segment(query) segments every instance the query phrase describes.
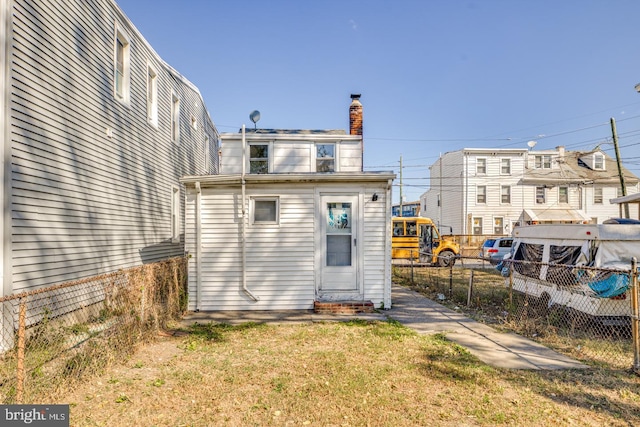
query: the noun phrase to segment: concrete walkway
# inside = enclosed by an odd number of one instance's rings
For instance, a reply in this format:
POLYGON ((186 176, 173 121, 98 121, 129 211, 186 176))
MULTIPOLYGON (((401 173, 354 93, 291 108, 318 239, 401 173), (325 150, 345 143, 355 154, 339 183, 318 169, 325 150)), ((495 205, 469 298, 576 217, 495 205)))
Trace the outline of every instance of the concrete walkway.
POLYGON ((464 347, 485 363, 499 368, 541 370, 572 369, 583 369, 587 366, 549 349, 542 345, 513 333, 502 333, 443 306, 409 289, 395 285, 392 289, 392 309, 378 313, 347 315, 319 315, 310 310, 250 311, 227 311, 191 313, 184 318, 183 324, 218 322, 230 324, 239 324, 248 322, 267 323, 304 323, 334 321, 346 321, 356 318, 366 320, 381 320, 393 319, 421 334, 443 333, 451 341, 464 347))
POLYGON ((386 316, 422 334, 433 333, 444 333, 449 340, 464 347, 482 361, 492 366, 510 369, 554 370, 559 369, 583 369, 587 366, 552 350, 540 344, 516 334, 499 332, 487 325, 475 321, 462 314, 447 308, 417 293, 406 288, 394 285, 392 291, 392 308, 384 312, 386 316))

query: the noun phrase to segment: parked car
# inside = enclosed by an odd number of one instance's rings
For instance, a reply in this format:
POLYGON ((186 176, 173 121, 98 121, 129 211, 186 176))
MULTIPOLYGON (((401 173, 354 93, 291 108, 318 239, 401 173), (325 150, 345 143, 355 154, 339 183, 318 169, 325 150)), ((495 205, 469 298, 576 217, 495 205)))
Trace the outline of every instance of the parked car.
POLYGON ((501 261, 506 254, 510 253, 513 242, 513 238, 509 237, 504 237, 502 238, 494 238, 486 239, 483 244, 481 248, 480 256, 488 261, 492 264, 496 265, 501 261))
POLYGON ((627 218, 610 218, 602 222, 605 224, 640 224, 640 220, 627 218))

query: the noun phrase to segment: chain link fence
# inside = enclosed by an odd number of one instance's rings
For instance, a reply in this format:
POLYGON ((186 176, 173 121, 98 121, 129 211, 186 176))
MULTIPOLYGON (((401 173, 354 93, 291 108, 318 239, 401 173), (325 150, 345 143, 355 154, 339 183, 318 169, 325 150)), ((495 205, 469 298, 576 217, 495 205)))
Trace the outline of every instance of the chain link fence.
POLYGON ((38 402, 55 392, 57 388, 80 378, 86 373, 102 369, 114 361, 132 353, 137 344, 152 340, 170 320, 179 318, 186 307, 186 282, 187 258, 180 257, 85 279, 0 298, 1 315, 0 356, 0 401, 4 404, 38 402))
POLYGON ((630 266, 629 270, 602 269, 579 266, 536 263, 523 261, 511 261, 496 268, 478 258, 466 258, 448 268, 431 267, 417 264, 393 265, 394 282, 407 286, 448 307, 502 330, 512 331, 540 342, 564 354, 589 364, 606 366, 616 369, 632 369, 640 374, 640 341, 638 337, 638 300, 637 269, 630 266), (608 297, 600 296, 605 285, 618 290, 608 297))

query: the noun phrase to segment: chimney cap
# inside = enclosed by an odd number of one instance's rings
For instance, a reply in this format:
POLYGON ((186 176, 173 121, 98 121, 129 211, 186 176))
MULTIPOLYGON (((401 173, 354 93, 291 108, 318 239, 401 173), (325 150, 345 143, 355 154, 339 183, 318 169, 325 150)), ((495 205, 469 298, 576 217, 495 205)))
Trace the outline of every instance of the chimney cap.
POLYGON ((351 99, 357 100, 358 99, 361 97, 361 94, 351 94, 351 99))

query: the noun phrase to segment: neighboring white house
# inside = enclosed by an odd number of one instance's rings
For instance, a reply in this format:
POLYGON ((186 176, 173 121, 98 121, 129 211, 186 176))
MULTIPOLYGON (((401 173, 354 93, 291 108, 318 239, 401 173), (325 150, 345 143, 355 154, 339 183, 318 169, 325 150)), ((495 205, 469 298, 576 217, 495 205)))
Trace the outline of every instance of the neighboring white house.
POLYGON ((390 172, 363 172, 362 157, 363 150, 362 127, 354 124, 353 109, 363 111, 357 95, 352 95, 350 135, 343 131, 273 130, 259 129, 221 135, 221 175, 186 177, 181 180, 187 187, 186 247, 192 257, 189 267, 189 310, 241 310, 312 309, 317 302, 336 301, 356 301, 389 308, 391 304, 390 235, 391 185, 395 175, 390 172))
MULTIPOLYGON (((608 218, 619 216, 619 207, 608 201, 622 194, 616 162, 599 149, 589 152, 566 151, 562 146, 552 150, 529 151, 525 149, 465 149, 443 154, 430 168, 430 189, 421 196, 421 215, 431 218, 440 225, 451 226, 454 234, 510 234, 513 227, 518 224, 549 223, 601 223, 608 218)), ((638 178, 623 167, 626 194, 638 193, 638 178)))
POLYGON ((185 191, 179 180, 180 176, 217 173, 218 135, 198 89, 159 57, 114 1, 46 0, 0 0, 0 86, 2 90, 0 123, 3 208, 1 244, 2 296, 96 275, 184 254, 183 224, 185 191))

